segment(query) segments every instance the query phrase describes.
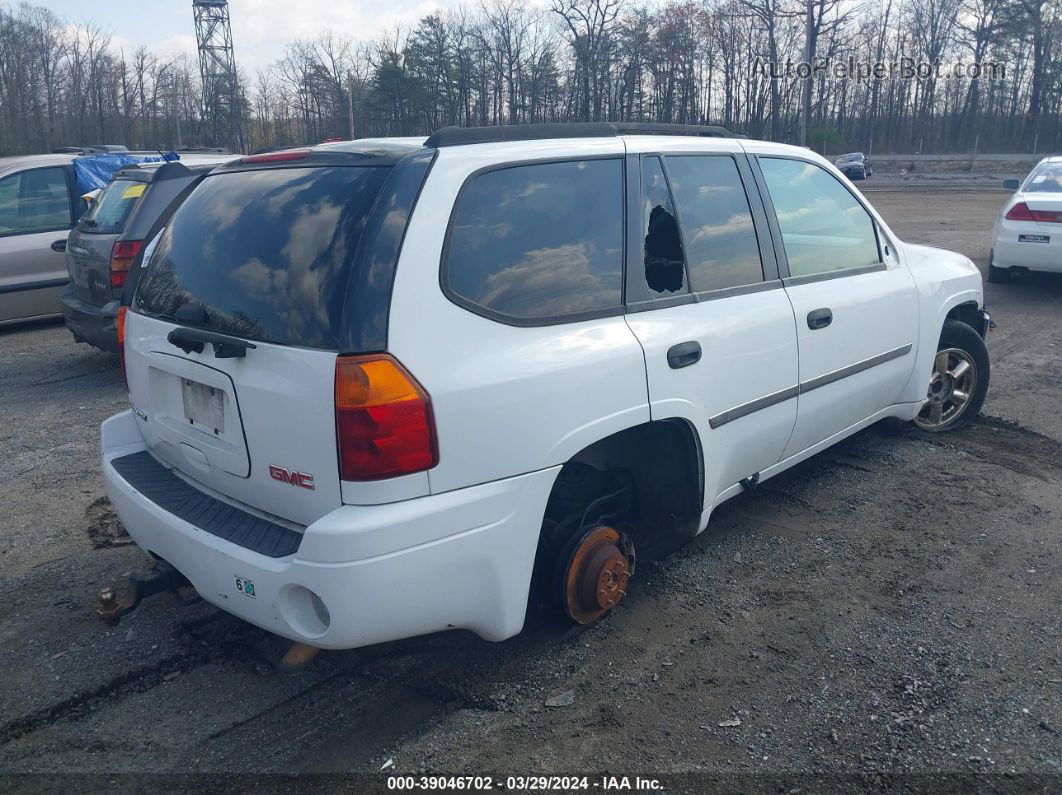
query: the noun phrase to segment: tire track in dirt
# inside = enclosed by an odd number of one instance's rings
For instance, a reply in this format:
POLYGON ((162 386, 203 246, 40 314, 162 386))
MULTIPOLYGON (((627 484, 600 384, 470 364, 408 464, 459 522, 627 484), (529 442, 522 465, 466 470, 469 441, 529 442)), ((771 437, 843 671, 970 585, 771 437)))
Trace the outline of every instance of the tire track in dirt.
POLYGON ((981 416, 975 424, 959 432, 944 434, 932 434, 913 428, 903 430, 904 435, 946 450, 961 450, 991 463, 997 464, 1020 474, 1046 481, 1050 479, 1045 473, 1062 472, 1062 443, 1013 421, 991 416, 981 416))

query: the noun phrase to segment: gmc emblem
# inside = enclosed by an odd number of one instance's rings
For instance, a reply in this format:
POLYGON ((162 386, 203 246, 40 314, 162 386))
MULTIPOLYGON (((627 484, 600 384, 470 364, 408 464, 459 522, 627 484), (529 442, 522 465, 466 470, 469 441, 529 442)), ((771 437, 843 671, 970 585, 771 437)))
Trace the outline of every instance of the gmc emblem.
POLYGON ((271 478, 275 480, 295 486, 310 490, 315 489, 313 476, 311 474, 293 471, 274 465, 269 465, 269 473, 271 478))

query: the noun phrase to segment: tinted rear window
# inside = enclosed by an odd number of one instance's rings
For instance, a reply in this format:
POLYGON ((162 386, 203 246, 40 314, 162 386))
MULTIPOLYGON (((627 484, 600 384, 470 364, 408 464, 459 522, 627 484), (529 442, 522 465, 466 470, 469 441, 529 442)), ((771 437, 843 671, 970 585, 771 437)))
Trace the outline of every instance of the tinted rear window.
POLYGON ((172 320, 181 306, 189 303, 206 313, 194 325, 255 340, 315 348, 340 349, 345 338, 340 323, 349 272, 367 217, 390 169, 386 167, 312 167, 271 169, 218 174, 207 177, 182 204, 166 228, 151 258, 136 295, 137 310, 172 320))
POLYGON ((462 191, 452 221, 444 281, 452 295, 467 306, 522 321, 549 322, 571 316, 605 313, 622 305, 623 216, 622 161, 614 159, 545 163, 503 168, 472 177, 462 191))
POLYGON ((114 180, 99 195, 92 209, 80 220, 79 229, 84 232, 106 234, 114 234, 122 232, 126 222, 137 203, 146 191, 148 184, 143 182, 128 180, 114 180))

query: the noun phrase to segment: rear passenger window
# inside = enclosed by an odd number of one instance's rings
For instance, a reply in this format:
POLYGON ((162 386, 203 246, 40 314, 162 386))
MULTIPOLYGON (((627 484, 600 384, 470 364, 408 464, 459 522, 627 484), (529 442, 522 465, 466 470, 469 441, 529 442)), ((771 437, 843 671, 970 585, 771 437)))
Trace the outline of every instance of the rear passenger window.
POLYGON ((749 203, 735 161, 729 156, 703 156, 671 156, 667 158, 669 174, 685 238, 690 282, 695 293, 763 282, 762 263, 749 203))
POLYGON ((498 169, 473 176, 461 191, 452 222, 444 269, 444 283, 459 302, 515 319, 534 322, 620 309, 622 298, 623 221, 622 161, 614 159, 544 163, 498 169))
POLYGON ((870 215, 848 190, 826 170, 812 163, 789 159, 761 157, 759 161, 774 206, 783 239, 791 277, 804 276, 880 263, 880 259, 874 225, 870 215))
POLYGON ((71 227, 71 209, 65 169, 61 167, 51 167, 23 171, 0 180, 0 235, 25 234, 65 229, 71 227))

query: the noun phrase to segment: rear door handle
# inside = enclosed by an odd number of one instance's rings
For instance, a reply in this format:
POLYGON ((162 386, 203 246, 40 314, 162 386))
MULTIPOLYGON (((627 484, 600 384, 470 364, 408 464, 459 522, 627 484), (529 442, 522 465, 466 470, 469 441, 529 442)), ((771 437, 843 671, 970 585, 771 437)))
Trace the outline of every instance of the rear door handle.
POLYGON ((62 240, 57 240, 51 243, 50 247, 52 251, 59 253, 64 253, 67 248, 67 243, 66 239, 60 239, 62 240))
POLYGON ((667 358, 669 366, 673 369, 679 369, 696 363, 700 360, 702 351, 700 344, 696 341, 688 341, 673 345, 668 349, 667 358))
POLYGON ((833 316, 832 311, 828 308, 821 308, 809 312, 807 316, 807 324, 810 329, 815 330, 824 328, 828 326, 832 323, 833 316))

